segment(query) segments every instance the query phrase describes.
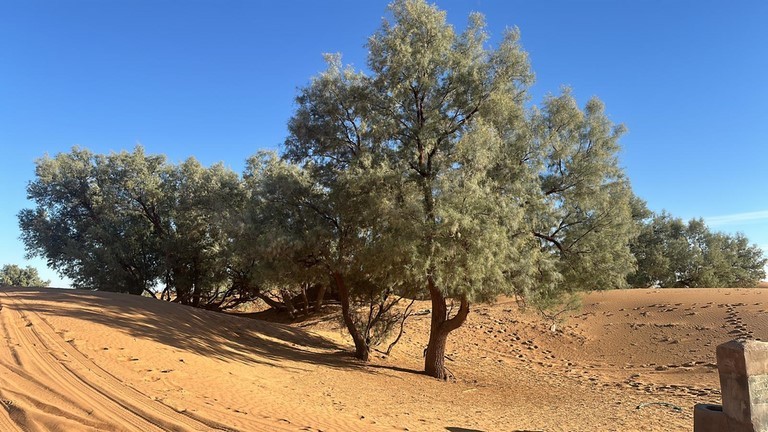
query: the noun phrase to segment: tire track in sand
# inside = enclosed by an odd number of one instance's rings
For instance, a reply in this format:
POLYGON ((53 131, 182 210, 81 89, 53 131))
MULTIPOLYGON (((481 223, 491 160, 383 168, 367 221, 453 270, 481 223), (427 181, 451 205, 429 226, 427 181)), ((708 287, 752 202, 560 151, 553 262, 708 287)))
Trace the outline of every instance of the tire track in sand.
POLYGON ((264 397, 263 404, 251 400, 251 414, 234 411, 244 415, 233 416, 229 408, 191 399, 184 404, 189 410, 175 408, 142 392, 90 358, 47 319, 46 313, 35 311, 39 304, 34 300, 26 300, 14 295, 16 290, 0 290, 0 335, 6 343, 0 343, 0 431, 58 432, 71 431, 236 431, 248 431, 347 430, 351 431, 388 430, 392 428, 361 421, 355 417, 339 416, 334 412, 308 411, 264 397), (234 423, 230 426, 217 422, 213 418, 234 423), (310 426, 312 424, 325 425, 322 429, 310 426))
POLYGON ((94 363, 73 346, 62 339, 44 318, 35 313, 26 314, 23 303, 3 293, 6 307, 0 312, 0 316, 6 339, 5 349, 0 358, 0 396, 5 413, 0 419, 11 419, 18 429, 26 431, 48 430, 52 426, 61 426, 78 424, 88 430, 186 431, 199 430, 233 430, 219 424, 186 416, 124 384, 114 376, 94 363), (28 377, 39 377, 50 385, 44 385, 14 371, 17 367, 25 371, 28 377))

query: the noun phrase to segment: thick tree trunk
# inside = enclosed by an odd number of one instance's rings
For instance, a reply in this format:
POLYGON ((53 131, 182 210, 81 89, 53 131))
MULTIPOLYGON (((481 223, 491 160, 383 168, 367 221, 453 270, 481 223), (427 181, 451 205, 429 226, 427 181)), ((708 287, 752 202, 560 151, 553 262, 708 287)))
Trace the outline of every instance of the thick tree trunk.
POLYGON ((188 306, 192 300, 192 284, 188 274, 182 266, 173 266, 171 270, 171 284, 175 292, 176 297, 175 301, 188 306))
POLYGON ((437 328, 433 325, 430 330, 430 336, 429 341, 425 355, 425 373, 430 376, 441 379, 446 379, 445 364, 445 350, 447 341, 448 333, 441 330, 439 326, 437 328))
POLYGON ((180 303, 186 305, 191 305, 191 297, 192 287, 186 283, 182 282, 176 284, 176 291, 177 297, 180 303))
POLYGON ((345 325, 353 339, 355 346, 355 357, 364 361, 369 361, 369 346, 355 325, 352 316, 352 312, 350 308, 350 299, 349 292, 342 275, 335 271, 332 275, 333 279, 338 291, 342 307, 342 314, 345 325))
POLYGON ((448 314, 447 300, 435 285, 431 277, 428 280, 428 285, 432 306, 432 311, 429 342, 425 354, 425 373, 430 376, 441 379, 447 379, 445 367, 445 351, 447 340, 449 333, 458 328, 465 322, 469 312, 469 304, 465 294, 460 299, 460 307, 455 316, 449 319, 448 314))

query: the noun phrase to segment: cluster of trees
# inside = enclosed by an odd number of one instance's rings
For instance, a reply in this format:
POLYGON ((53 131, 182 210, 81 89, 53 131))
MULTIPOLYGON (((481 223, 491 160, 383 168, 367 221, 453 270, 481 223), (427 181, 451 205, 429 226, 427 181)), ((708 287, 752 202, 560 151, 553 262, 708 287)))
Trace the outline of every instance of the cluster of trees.
POLYGON ((14 264, 9 264, 0 268, 0 286, 42 287, 48 286, 50 282, 41 278, 36 268, 29 266, 23 268, 14 264))
POLYGON ((732 235, 710 231, 702 219, 693 219, 687 222, 663 212, 659 214, 651 214, 642 222, 639 236, 631 242, 631 249, 637 262, 637 270, 629 276, 628 281, 633 287, 753 287, 766 276, 765 271, 766 259, 762 250, 757 245, 751 245, 743 234, 732 235))
POLYGON ((37 204, 36 208, 23 210, 19 215, 22 238, 29 252, 44 257, 49 265, 72 280, 74 287, 125 292, 133 294, 154 293, 160 282, 165 286, 160 295, 174 298, 182 303, 203 307, 222 307, 233 297, 226 291, 239 289, 236 285, 225 286, 222 282, 228 278, 233 267, 217 250, 229 247, 231 235, 223 232, 229 210, 239 209, 243 200, 239 176, 220 165, 205 168, 191 159, 177 166, 166 164, 164 156, 146 155, 140 147, 131 153, 96 155, 86 150, 74 148, 70 153, 39 159, 36 168, 36 178, 28 187, 28 196, 37 204))
POLYGON ((396 0, 390 7, 394 21, 385 23, 370 39, 367 74, 343 65, 339 56, 327 56, 328 68, 300 90, 282 156, 263 152, 249 159, 242 176, 219 164, 206 169, 193 159, 177 165, 138 149, 117 154, 97 155, 81 149, 40 159, 27 194, 37 207, 20 212, 21 235, 30 254, 41 256, 80 287, 151 295, 200 307, 223 309, 258 298, 293 314, 318 309, 328 297, 340 302, 342 319, 354 342, 356 355, 361 359, 410 313, 394 306, 403 299, 423 298, 431 300, 431 323, 424 370, 434 377, 445 378, 444 351, 449 334, 465 322, 472 303, 507 294, 544 307, 575 291, 626 287, 628 275, 638 274, 631 244, 646 228, 640 223, 646 218, 616 158, 623 127, 610 122, 597 98, 580 108, 568 90, 544 100, 541 108, 528 108, 532 71, 516 30, 508 31, 495 49, 489 47, 482 15, 471 14, 466 30, 458 34, 446 21, 444 13, 422 0, 396 0))

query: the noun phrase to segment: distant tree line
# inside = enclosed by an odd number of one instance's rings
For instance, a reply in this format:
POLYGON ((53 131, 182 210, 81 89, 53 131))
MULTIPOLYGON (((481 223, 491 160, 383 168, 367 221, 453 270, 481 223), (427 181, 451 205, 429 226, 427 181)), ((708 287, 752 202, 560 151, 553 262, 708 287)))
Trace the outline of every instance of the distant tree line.
MULTIPOLYGON (((430 299, 431 323, 424 370, 434 377, 445 378, 444 357, 447 336, 465 322, 472 303, 490 301, 502 293, 542 307, 557 303, 575 291, 618 288, 634 285, 667 284, 669 275, 647 272, 656 269, 656 254, 666 255, 667 239, 657 248, 654 220, 633 193, 617 159, 623 127, 612 123, 597 98, 580 108, 568 90, 546 98, 540 108, 527 108, 533 75, 516 30, 508 31, 495 49, 488 46, 483 17, 471 14, 467 29, 457 34, 442 12, 422 0, 396 0, 390 7, 394 22, 385 24, 370 38, 367 74, 343 65, 339 56, 327 56, 328 68, 300 90, 282 155, 262 152, 250 158, 242 176, 220 164, 205 168, 193 158, 177 165, 137 147, 134 151, 100 155, 79 148, 39 160, 27 194, 36 206, 19 213, 22 237, 30 255, 42 256, 78 287, 140 294, 221 311, 259 298, 276 309, 295 315, 320 309, 327 298, 339 302, 342 319, 354 342, 356 356, 362 359, 411 313, 396 305, 405 299, 430 299)), ((745 239, 713 234, 704 256, 725 245, 739 249, 745 239)), ((748 271, 737 278, 742 285, 761 274, 748 271)), ((676 263, 667 265, 676 278, 685 276, 676 263)))
POLYGON ((765 271, 766 259, 761 248, 749 242, 745 236, 739 233, 734 235, 711 231, 701 219, 693 219, 687 222, 663 212, 659 214, 647 213, 646 217, 640 221, 640 231, 638 237, 631 241, 630 246, 637 263, 637 270, 628 277, 628 282, 634 287, 754 287, 766 276, 765 271))
POLYGON ((27 287, 44 287, 49 285, 50 281, 44 280, 40 277, 36 268, 29 266, 23 268, 14 264, 9 264, 0 268, 0 287, 4 286, 27 287))

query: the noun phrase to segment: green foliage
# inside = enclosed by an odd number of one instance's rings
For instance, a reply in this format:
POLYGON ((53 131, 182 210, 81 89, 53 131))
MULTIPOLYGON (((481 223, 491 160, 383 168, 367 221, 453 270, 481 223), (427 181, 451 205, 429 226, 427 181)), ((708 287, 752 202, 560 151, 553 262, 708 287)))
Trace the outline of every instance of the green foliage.
POLYGON ((526 54, 520 48, 516 31, 508 33, 497 50, 485 48, 487 38, 482 17, 474 14, 466 31, 458 35, 445 21, 445 14, 421 1, 402 1, 391 4, 395 24, 386 23, 369 41, 369 60, 371 91, 375 96, 369 123, 376 123, 390 168, 402 182, 400 203, 394 216, 401 227, 398 240, 407 252, 408 276, 424 289, 431 283, 446 296, 486 300, 511 288, 506 277, 510 255, 515 254, 519 243, 513 236, 514 227, 522 219, 522 211, 512 198, 502 193, 504 188, 515 189, 520 179, 532 174, 505 178, 512 184, 503 184, 494 176, 502 170, 499 163, 528 143, 514 141, 519 130, 528 128, 523 114, 524 88, 531 80, 526 54))
POLYGON ((25 268, 12 264, 10 265, 4 265, 0 270, 0 286, 33 287, 44 287, 49 285, 51 281, 46 281, 41 279, 36 268, 29 266, 25 268))
POLYGON ((544 154, 539 177, 542 195, 538 197, 539 203, 530 214, 534 234, 542 243, 550 258, 556 256, 557 260, 546 279, 555 282, 554 286, 533 294, 534 299, 540 296, 545 303, 548 296, 579 290, 622 288, 626 286, 625 276, 634 270, 634 259, 628 247, 628 241, 638 234, 633 219, 633 193, 618 164, 617 155, 619 149, 618 140, 625 129, 621 126, 614 126, 605 115, 603 104, 597 99, 590 100, 583 111, 578 108, 568 90, 562 96, 548 98, 545 102, 543 112, 536 115, 538 129, 536 135, 544 154))
POLYGON ((36 208, 22 210, 19 216, 22 238, 30 256, 41 256, 47 260, 49 267, 55 268, 72 280, 74 287, 125 292, 140 294, 150 288, 161 272, 157 263, 159 256, 156 240, 151 234, 150 224, 135 207, 131 192, 146 175, 165 163, 163 157, 145 157, 140 148, 133 154, 123 154, 107 156, 93 154, 86 150, 75 148, 69 153, 61 153, 52 158, 46 156, 37 161, 36 178, 27 188, 28 198, 36 204, 36 208))
POLYGON ((71 152, 37 160, 36 177, 27 188, 29 199, 36 204, 36 208, 22 210, 19 217, 23 240, 30 256, 43 256, 52 267, 73 280, 74 287, 138 294, 162 292, 163 297, 196 306, 218 308, 231 306, 248 297, 252 286, 241 284, 230 241, 246 200, 246 192, 238 175, 219 164, 206 169, 192 158, 179 165, 168 164, 163 156, 146 155, 140 146, 133 151, 100 156, 75 147, 71 152))
POLYGON ((167 281, 174 289, 176 297, 182 302, 196 306, 209 305, 218 307, 229 289, 229 271, 232 258, 229 250, 230 236, 229 230, 232 220, 240 216, 246 196, 238 175, 220 164, 205 168, 192 158, 177 166, 167 167, 164 171, 160 188, 162 200, 157 212, 150 213, 147 217, 161 221, 156 233, 161 238, 167 281))
POLYGON ((338 56, 328 56, 328 70, 316 78, 297 98, 299 108, 289 124, 291 134, 286 142, 285 159, 301 165, 299 172, 294 168, 294 180, 280 179, 279 185, 296 185, 277 199, 272 194, 265 195, 275 209, 287 213, 281 220, 290 221, 285 234, 294 239, 294 257, 286 263, 301 263, 305 268, 288 272, 294 276, 311 275, 314 283, 330 283, 342 298, 343 317, 356 343, 359 357, 363 358, 379 337, 382 322, 388 322, 393 305, 404 291, 414 289, 403 282, 403 269, 407 255, 398 239, 402 227, 396 213, 401 210, 395 205, 403 196, 402 181, 387 162, 388 150, 380 134, 383 130, 369 118, 374 95, 369 80, 362 75, 341 67, 338 56), (356 312, 359 306, 368 311, 359 316, 356 312))
POLYGON ((250 200, 246 206, 245 219, 242 233, 233 239, 239 257, 253 263, 251 277, 265 286, 296 293, 303 284, 329 283, 327 272, 321 270, 321 265, 331 252, 333 247, 329 238, 328 226, 333 224, 325 216, 318 200, 318 191, 313 189, 305 170, 280 160, 274 153, 263 152, 249 159, 244 177, 250 200))
POLYGON ((369 40, 368 75, 343 66, 339 56, 328 56, 328 68, 297 96, 298 109, 290 122, 285 158, 302 166, 308 182, 303 197, 313 204, 304 206, 326 229, 322 242, 327 249, 318 253, 328 273, 345 276, 348 281, 383 292, 392 287, 409 287, 430 296, 434 305, 432 334, 449 332, 464 321, 470 301, 490 301, 500 294, 515 294, 542 305, 575 290, 623 287, 635 264, 627 244, 636 233, 631 190, 617 162, 618 140, 624 129, 608 121, 601 102, 593 98, 582 111, 568 91, 546 100, 541 110, 526 111, 527 89, 533 78, 516 30, 507 32, 497 48, 489 48, 482 15, 473 14, 465 31, 457 34, 445 20, 445 14, 422 0, 401 0, 389 5, 394 21, 385 23, 369 40), (455 320, 448 317, 447 300, 459 299, 462 305, 455 320))
POLYGON ((657 286, 662 287, 753 287, 766 276, 764 268, 767 261, 761 249, 755 245, 750 245, 744 234, 731 235, 710 231, 702 219, 693 219, 687 222, 663 212, 648 219, 643 225, 639 236, 632 244, 632 251, 638 262, 638 270, 628 278, 630 285, 637 287, 657 286))

